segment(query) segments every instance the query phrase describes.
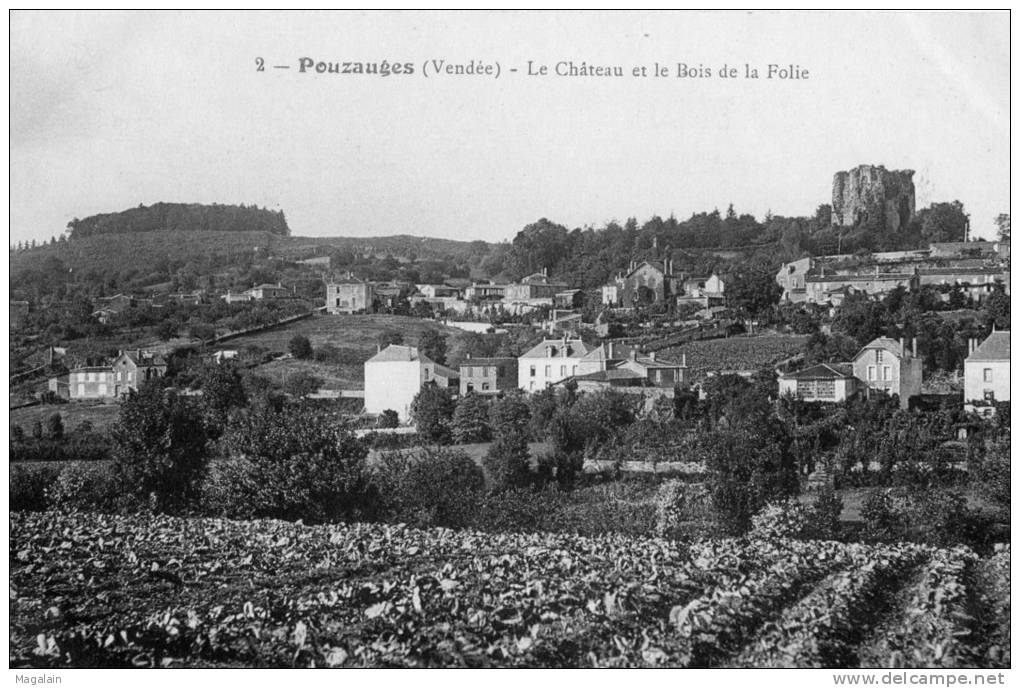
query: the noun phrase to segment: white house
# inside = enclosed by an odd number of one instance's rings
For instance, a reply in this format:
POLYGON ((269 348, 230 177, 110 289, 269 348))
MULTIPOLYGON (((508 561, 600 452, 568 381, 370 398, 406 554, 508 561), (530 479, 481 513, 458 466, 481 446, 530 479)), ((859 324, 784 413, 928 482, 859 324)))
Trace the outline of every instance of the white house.
POLYGON ((562 339, 546 339, 518 358, 518 386, 523 390, 531 392, 541 390, 577 373, 578 363, 591 349, 581 339, 568 339, 565 334, 562 339))
POLYGON ((442 388, 457 387, 459 373, 433 361, 419 351, 416 347, 400 345, 390 345, 364 363, 365 398, 365 412, 377 415, 388 409, 396 411, 401 421, 406 422, 410 417, 411 404, 423 385, 433 382, 442 388))
MULTIPOLYGON (((994 413, 994 402, 1010 401, 1010 331, 995 331, 983 342, 974 348, 964 362, 964 407, 966 411, 990 415, 994 413)), ((977 342, 971 342, 972 347, 977 342)))

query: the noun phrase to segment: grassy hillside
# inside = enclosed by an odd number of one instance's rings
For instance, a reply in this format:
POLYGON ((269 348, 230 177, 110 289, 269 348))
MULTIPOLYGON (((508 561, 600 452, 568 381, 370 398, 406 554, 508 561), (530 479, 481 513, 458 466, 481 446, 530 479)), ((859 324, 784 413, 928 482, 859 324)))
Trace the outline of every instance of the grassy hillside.
POLYGON ((691 543, 633 537, 487 533, 368 524, 310 527, 278 521, 241 521, 45 512, 10 514, 10 666, 15 667, 465 667, 853 667, 866 666, 979 667, 1009 666, 1009 551, 981 560, 965 548, 946 550, 911 544, 869 545, 787 540, 714 540, 691 543))
POLYGON ((298 371, 306 371, 322 377, 329 389, 363 389, 363 362, 376 353, 379 337, 384 333, 400 333, 406 345, 416 345, 425 331, 437 329, 447 337, 447 347, 450 351, 458 339, 466 337, 468 333, 429 321, 405 316, 375 315, 336 315, 318 314, 312 318, 299 321, 288 326, 238 338, 224 342, 221 348, 238 349, 254 345, 271 351, 286 352, 291 339, 298 335, 307 336, 314 349, 327 344, 340 348, 345 360, 339 364, 310 361, 284 360, 268 363, 256 369, 260 374, 266 375, 282 383, 286 376, 298 371))

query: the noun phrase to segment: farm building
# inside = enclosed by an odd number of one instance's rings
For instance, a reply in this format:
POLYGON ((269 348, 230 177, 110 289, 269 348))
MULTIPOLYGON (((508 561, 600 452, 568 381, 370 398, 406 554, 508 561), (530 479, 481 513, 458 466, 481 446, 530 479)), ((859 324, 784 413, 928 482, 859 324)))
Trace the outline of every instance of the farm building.
POLYGON ((68 377, 69 399, 74 400, 113 400, 137 390, 144 381, 164 376, 167 368, 166 360, 160 355, 147 350, 121 351, 110 365, 79 367, 71 370, 68 377))
POLYGON ((571 378, 578 383, 578 389, 582 391, 594 391, 611 388, 648 388, 652 387, 672 390, 677 386, 687 386, 689 382, 685 360, 681 363, 658 360, 654 351, 643 355, 637 348, 614 342, 608 342, 597 347, 583 356, 578 364, 576 374, 571 378))
POLYGON ((834 403, 844 401, 856 392, 859 382, 853 374, 851 365, 846 364, 819 364, 800 371, 779 376, 779 395, 792 395, 808 401, 830 402, 834 403))

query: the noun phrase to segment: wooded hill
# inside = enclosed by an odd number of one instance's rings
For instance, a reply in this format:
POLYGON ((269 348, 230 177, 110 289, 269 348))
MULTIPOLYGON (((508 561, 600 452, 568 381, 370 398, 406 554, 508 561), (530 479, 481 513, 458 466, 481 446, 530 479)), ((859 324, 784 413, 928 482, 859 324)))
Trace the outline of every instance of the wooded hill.
POLYGON ((161 202, 150 206, 140 205, 134 208, 118 212, 93 215, 82 219, 75 218, 67 224, 68 237, 73 240, 104 234, 118 234, 160 231, 265 232, 287 237, 290 233, 283 211, 274 211, 254 206, 239 205, 166 203, 161 202))

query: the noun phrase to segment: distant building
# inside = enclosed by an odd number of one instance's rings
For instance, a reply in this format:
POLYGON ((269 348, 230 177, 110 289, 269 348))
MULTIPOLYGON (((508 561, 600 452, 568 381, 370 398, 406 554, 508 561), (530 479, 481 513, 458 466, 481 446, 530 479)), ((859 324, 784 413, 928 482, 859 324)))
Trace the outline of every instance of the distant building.
POLYGON ((269 300, 289 297, 292 293, 279 283, 275 284, 262 284, 253 287, 246 292, 255 300, 269 300))
POLYGON ((661 261, 632 261, 627 272, 618 276, 602 289, 603 304, 615 308, 629 308, 643 304, 647 305, 666 301, 680 294, 682 290, 680 276, 674 273, 674 267, 671 259, 667 258, 661 261))
POLYGON ((517 388, 518 380, 518 360, 511 357, 483 358, 469 358, 461 362, 459 369, 459 390, 461 396, 471 393, 486 395, 494 395, 517 388))
POLYGON ((1010 400, 1010 331, 995 331, 979 345, 973 339, 970 344, 972 350, 964 362, 964 407, 966 411, 979 413, 986 416, 994 414, 994 403, 1010 400))
POLYGON ((1000 267, 941 267, 939 268, 923 268, 918 271, 920 286, 959 286, 968 296, 977 301, 981 301, 994 291, 1000 286, 1004 287, 1008 271, 1000 267))
POLYGON ((326 311, 331 314, 352 314, 372 311, 374 298, 374 288, 372 284, 354 277, 349 272, 345 277, 326 283, 326 311))
POLYGON ((581 289, 569 289, 555 294, 553 302, 555 308, 562 309, 574 309, 583 307, 584 293, 581 289))
POLYGON ((862 272, 850 274, 814 274, 805 276, 807 302, 822 304, 831 302, 832 294, 837 293, 844 287, 849 287, 858 292, 863 292, 872 296, 883 295, 901 287, 911 291, 917 288, 919 281, 916 273, 880 273, 877 268, 874 272, 862 272))
POLYGON ((683 289, 684 295, 698 298, 705 297, 723 297, 725 284, 717 274, 713 274, 708 277, 689 277, 683 281, 683 289))
POLYGON ((578 385, 579 391, 595 391, 612 388, 658 388, 672 391, 676 386, 685 387, 689 384, 688 370, 685 361, 680 363, 658 360, 654 352, 643 354, 634 347, 615 342, 608 342, 593 349, 583 356, 577 367, 577 372, 572 378, 578 385))
POLYGON ((838 363, 834 364, 819 364, 798 372, 782 374, 779 378, 779 395, 790 395, 809 401, 837 403, 849 398, 858 390, 859 380, 854 376, 851 364, 838 363))
POLYGON ((528 302, 538 300, 548 301, 550 306, 556 294, 567 289, 569 285, 565 283, 554 281, 548 277, 547 268, 539 273, 535 273, 524 278, 520 282, 504 285, 504 302, 528 302))
POLYGON ((470 301, 477 302, 498 301, 504 299, 506 292, 506 284, 475 283, 468 287, 464 291, 464 298, 470 301))
POLYGON ((921 391, 923 361, 916 356, 916 339, 913 352, 907 348, 904 341, 898 341, 880 336, 862 348, 854 358, 852 365, 853 374, 862 382, 864 388, 899 396, 901 407, 906 408, 911 397, 919 395, 921 391))
POLYGON ((296 261, 298 264, 319 267, 328 269, 331 264, 331 260, 330 256, 319 256, 296 261))
POLYGON ((249 302, 255 299, 249 292, 234 293, 228 289, 228 292, 221 297, 227 304, 242 303, 249 302))
MULTIPOLYGON (((970 241, 968 242, 941 242, 931 243, 929 247, 930 257, 950 259, 957 258, 995 258, 998 254, 998 242, 982 241, 970 241)), ((1008 258, 1008 241, 1006 250, 1008 258)))
POLYGON ((394 410, 403 422, 409 421, 412 402, 424 384, 434 383, 445 389, 453 386, 452 382, 458 378, 457 372, 438 364, 420 352, 416 347, 400 345, 390 345, 364 363, 365 401, 365 412, 378 415, 387 410, 394 410))
POLYGON ((145 381, 165 376, 167 368, 166 360, 160 354, 141 350, 120 352, 110 365, 98 366, 84 366, 72 369, 68 377, 68 398, 72 400, 115 400, 139 388, 145 381))
POLYGON ((590 348, 581 339, 569 339, 565 336, 561 339, 546 339, 518 358, 518 385, 520 389, 531 392, 543 389, 568 377, 576 374, 579 360, 589 352, 590 348))
POLYGON ((418 292, 427 299, 446 298, 452 298, 457 299, 460 295, 460 291, 458 288, 444 284, 416 284, 415 286, 418 292))

